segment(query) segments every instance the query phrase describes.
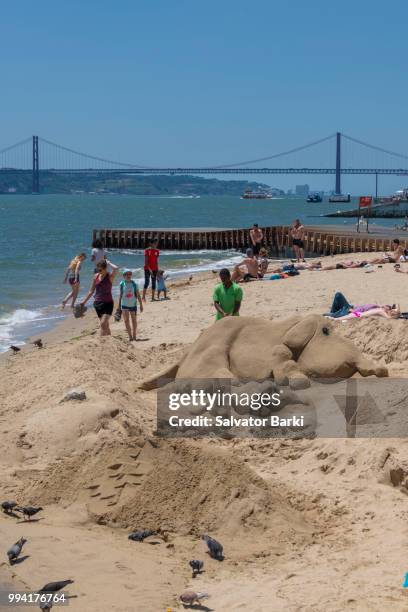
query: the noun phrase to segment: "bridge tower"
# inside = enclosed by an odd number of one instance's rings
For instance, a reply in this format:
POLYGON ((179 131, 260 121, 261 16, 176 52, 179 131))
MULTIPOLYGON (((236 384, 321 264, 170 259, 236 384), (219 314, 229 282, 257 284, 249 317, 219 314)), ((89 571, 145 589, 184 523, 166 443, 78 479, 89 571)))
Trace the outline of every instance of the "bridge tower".
POLYGON ((38 140, 38 136, 33 136, 32 139, 32 193, 36 194, 40 193, 39 174, 39 155, 38 140))
POLYGON ((336 168, 335 189, 335 194, 341 194, 341 133, 337 131, 336 136, 336 168))

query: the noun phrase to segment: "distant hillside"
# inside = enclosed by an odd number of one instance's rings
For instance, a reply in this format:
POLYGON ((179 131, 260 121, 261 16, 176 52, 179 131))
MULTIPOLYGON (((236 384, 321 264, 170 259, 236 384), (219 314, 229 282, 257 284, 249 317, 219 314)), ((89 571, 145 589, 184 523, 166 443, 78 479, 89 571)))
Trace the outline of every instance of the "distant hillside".
MULTIPOLYGON (((179 194, 188 195, 194 194, 201 195, 239 195, 246 189, 269 188, 267 184, 240 180, 223 180, 190 176, 149 175, 135 176, 104 174, 56 175, 44 172, 40 176, 41 193, 101 192, 106 193, 144 195, 175 195, 179 194)), ((17 193, 32 193, 31 176, 10 172, 6 174, 0 173, 0 193, 6 193, 15 189, 17 193)), ((274 189, 277 195, 285 193, 278 189, 274 189)))

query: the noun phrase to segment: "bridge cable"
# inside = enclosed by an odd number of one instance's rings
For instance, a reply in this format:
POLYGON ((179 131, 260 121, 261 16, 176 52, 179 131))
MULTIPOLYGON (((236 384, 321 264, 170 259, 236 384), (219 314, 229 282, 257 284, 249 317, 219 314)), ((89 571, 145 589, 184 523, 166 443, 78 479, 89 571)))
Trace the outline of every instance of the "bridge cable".
POLYGON ((206 167, 217 169, 222 168, 227 168, 255 163, 268 160, 273 159, 294 153, 311 147, 329 140, 335 137, 337 135, 334 133, 330 135, 312 142, 305 145, 300 146, 290 150, 268 156, 251 160, 216 166, 211 165, 206 167))
POLYGON ((0 154, 2 154, 12 149, 22 145, 26 144, 32 140, 31 136, 13 145, 7 147, 1 150, 0 149, 0 154))
POLYGON ((378 146, 373 145, 349 136, 342 133, 342 137, 343 137, 348 140, 374 150, 394 156, 406 159, 408 159, 408 155, 403 154, 391 151, 378 146))
MULTIPOLYGON (((227 164, 219 165, 210 165, 200 166, 196 169, 216 169, 229 168, 246 165, 277 158, 301 151, 329 140, 333 138, 335 134, 330 135, 307 144, 282 152, 260 158, 227 164)), ((118 162, 95 156, 89 155, 63 146, 43 138, 38 138, 43 142, 63 150, 92 160, 119 166, 147 170, 153 170, 160 169, 160 167, 151 167, 121 162, 118 162)))
POLYGON ((118 166, 122 166, 131 168, 144 169, 148 170, 155 168, 150 168, 146 166, 139 165, 119 162, 110 160, 103 158, 86 154, 72 149, 58 144, 43 138, 39 136, 39 140, 42 142, 55 147, 64 151, 89 159, 118 166))

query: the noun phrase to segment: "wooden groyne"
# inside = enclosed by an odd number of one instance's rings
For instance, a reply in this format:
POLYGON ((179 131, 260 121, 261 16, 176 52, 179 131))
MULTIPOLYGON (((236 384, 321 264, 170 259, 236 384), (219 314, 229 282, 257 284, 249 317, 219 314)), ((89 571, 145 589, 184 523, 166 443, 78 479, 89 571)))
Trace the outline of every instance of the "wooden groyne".
MULTIPOLYGON (((93 240, 100 239, 105 247, 109 249, 127 249, 138 250, 146 248, 153 239, 157 239, 159 243, 159 248, 165 250, 199 250, 203 249, 220 250, 234 250, 243 251, 250 246, 249 228, 238 229, 208 228, 183 228, 179 229, 167 228, 163 229, 93 229, 93 240)), ((392 245, 392 239, 398 235, 404 248, 408 248, 408 233, 391 231, 386 228, 373 230, 376 233, 357 233, 355 229, 340 228, 327 225, 307 228, 304 237, 305 252, 308 254, 325 255, 360 252, 388 251, 392 245)), ((264 244, 268 249, 270 253, 277 256, 286 255, 293 245, 289 226, 271 226, 262 228, 264 235, 264 244)))

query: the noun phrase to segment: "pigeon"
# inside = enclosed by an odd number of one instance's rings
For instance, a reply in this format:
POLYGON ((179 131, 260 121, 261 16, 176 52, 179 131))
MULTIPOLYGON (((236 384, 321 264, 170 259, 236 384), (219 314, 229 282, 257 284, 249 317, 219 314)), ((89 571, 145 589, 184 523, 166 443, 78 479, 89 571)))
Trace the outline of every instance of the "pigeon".
POLYGON ((143 542, 145 538, 150 537, 148 536, 156 535, 156 532, 151 530, 137 530, 128 535, 128 539, 135 541, 142 542, 143 542))
MULTIPOLYGON (((63 581, 59 581, 48 583, 41 588, 38 592, 41 593, 55 593, 63 589, 68 585, 73 583, 73 580, 65 580, 63 581)), ((49 612, 53 606, 53 601, 46 602, 40 603, 40 609, 49 612)))
POLYGON ((193 573, 193 577, 194 577, 203 570, 204 562, 200 560, 191 560, 190 559, 189 564, 192 569, 193 573))
POLYGON ((16 507, 15 509, 16 511, 22 513, 26 518, 27 516, 30 521, 32 516, 33 516, 43 509, 42 507, 38 507, 29 506, 25 507, 16 507))
POLYGON ((14 564, 13 563, 19 556, 25 543, 28 541, 22 537, 7 551, 7 555, 9 560, 10 565, 14 564))
POLYGON ((67 580, 52 582, 48 583, 41 588, 38 592, 41 593, 54 593, 59 591, 63 589, 68 585, 74 583, 74 581, 69 579, 67 580))
POLYGON ((19 347, 12 345, 11 344, 10 348, 15 354, 21 351, 21 349, 19 347))
POLYGON ((11 513, 16 506, 18 506, 17 502, 13 501, 5 501, 1 503, 1 507, 4 513, 9 514, 11 513))
POLYGON ((203 535, 202 538, 206 543, 208 548, 208 551, 211 557, 217 560, 222 560, 223 558, 223 546, 216 540, 207 535, 203 535))
POLYGON ((32 342, 33 345, 38 347, 39 348, 43 348, 44 345, 43 344, 42 339, 38 339, 32 342))
POLYGON ((179 598, 182 603, 185 604, 192 605, 196 603, 199 604, 202 602, 200 601, 209 597, 208 593, 200 592, 189 591, 185 591, 185 592, 181 594, 179 598))

